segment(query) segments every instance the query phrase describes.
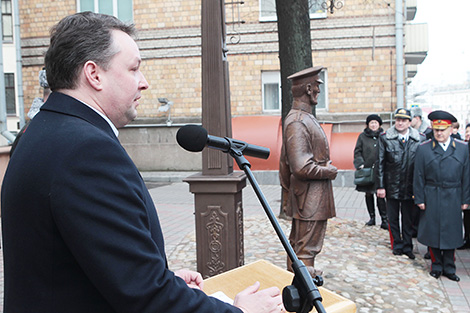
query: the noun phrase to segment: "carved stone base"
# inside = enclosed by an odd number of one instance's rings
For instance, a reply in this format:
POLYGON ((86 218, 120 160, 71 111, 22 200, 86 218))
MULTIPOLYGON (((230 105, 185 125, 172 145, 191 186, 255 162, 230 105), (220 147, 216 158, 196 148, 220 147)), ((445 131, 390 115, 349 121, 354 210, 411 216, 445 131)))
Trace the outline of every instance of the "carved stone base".
POLYGON ((217 176, 197 174, 187 177, 184 181, 190 184, 190 190, 195 196, 196 243, 197 247, 197 270, 201 273, 204 278, 210 277, 224 272, 231 269, 244 265, 243 226, 243 217, 242 190, 246 185, 246 177, 244 173, 239 172, 221 176, 217 176))

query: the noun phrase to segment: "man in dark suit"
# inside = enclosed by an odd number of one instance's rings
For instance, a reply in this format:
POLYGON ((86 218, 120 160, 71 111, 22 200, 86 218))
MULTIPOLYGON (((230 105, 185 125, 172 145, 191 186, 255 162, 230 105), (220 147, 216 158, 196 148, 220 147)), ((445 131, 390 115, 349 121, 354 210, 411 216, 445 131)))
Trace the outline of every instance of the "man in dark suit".
POLYGON ((2 187, 2 220, 4 251, 4 312, 68 312, 140 312, 279 312, 283 310, 281 297, 277 287, 258 291, 258 283, 241 292, 235 299, 235 306, 229 305, 206 295, 201 291, 203 283, 200 274, 186 270, 175 273, 168 269, 161 229, 153 202, 137 169, 118 141, 118 129, 136 118, 138 101, 148 84, 140 70, 141 57, 136 42, 131 38, 135 29, 110 16, 85 12, 66 17, 53 28, 50 45, 45 58, 47 77, 52 93, 25 133, 10 161, 2 187))

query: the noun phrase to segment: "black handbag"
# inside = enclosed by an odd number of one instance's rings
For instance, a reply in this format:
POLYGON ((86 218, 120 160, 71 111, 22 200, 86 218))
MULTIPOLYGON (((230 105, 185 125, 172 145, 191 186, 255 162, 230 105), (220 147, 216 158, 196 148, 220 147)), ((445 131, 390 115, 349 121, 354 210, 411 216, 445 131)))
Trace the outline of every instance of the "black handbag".
POLYGON ((354 174, 354 184, 360 186, 374 185, 375 181, 374 172, 374 168, 361 168, 363 169, 356 170, 354 174))

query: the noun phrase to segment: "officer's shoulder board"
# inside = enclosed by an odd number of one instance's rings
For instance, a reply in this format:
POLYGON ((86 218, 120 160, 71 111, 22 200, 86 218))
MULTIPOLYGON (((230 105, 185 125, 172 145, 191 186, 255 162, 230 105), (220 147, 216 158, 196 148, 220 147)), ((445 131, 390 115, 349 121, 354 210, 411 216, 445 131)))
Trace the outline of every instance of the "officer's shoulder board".
POLYGON ((467 145, 468 145, 468 143, 460 139, 458 139, 454 138, 454 143, 458 144, 467 145))
POLYGON ((426 140, 420 143, 421 146, 427 144, 429 144, 432 140, 433 139, 430 139, 426 140))

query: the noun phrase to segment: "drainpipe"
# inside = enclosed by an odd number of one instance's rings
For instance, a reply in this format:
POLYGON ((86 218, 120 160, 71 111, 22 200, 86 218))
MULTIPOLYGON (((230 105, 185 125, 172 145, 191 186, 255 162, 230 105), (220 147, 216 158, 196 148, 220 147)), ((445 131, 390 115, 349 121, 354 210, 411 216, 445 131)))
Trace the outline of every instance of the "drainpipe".
POLYGON ((5 82, 4 76, 3 55, 3 34, 2 23, 0 23, 0 134, 3 136, 11 143, 15 140, 15 136, 7 130, 7 113, 6 107, 5 82))
POLYGON ((20 24, 19 7, 18 0, 13 0, 14 28, 14 36, 16 55, 16 73, 17 91, 18 101, 17 105, 19 113, 20 129, 25 125, 24 101, 22 70, 21 42, 20 33, 20 24))
POLYGON ((395 0, 395 8, 396 30, 396 85, 397 101, 397 108, 404 108, 404 73, 403 69, 404 67, 403 62, 404 58, 403 39, 403 5, 402 0, 395 0))

